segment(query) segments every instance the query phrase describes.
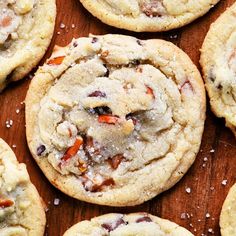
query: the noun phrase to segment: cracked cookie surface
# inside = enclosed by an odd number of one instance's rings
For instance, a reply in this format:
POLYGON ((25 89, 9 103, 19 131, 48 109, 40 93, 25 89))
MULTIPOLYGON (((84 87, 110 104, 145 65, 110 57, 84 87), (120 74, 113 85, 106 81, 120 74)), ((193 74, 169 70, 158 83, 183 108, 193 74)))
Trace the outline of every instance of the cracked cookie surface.
POLYGON ((50 42, 54 29, 56 10, 55 0, 0 0, 0 92, 4 89, 9 82, 22 79, 40 60, 43 56, 50 42))
POLYGON ((80 0, 84 7, 89 11, 96 17, 105 23, 113 26, 139 32, 144 31, 165 31, 183 26, 191 22, 197 18, 203 15, 213 7, 220 0, 114 0, 80 0))
POLYGON ((205 118, 205 93, 202 80, 198 71, 186 54, 171 43, 161 40, 150 40, 142 41, 132 37, 117 35, 106 35, 75 39, 67 48, 57 47, 52 56, 43 67, 39 69, 31 83, 26 99, 26 125, 28 145, 33 156, 51 183, 67 194, 78 199, 99 204, 119 206, 136 205, 148 200, 174 185, 186 172, 193 162, 199 149, 205 118))
POLYGON ((83 221, 76 224, 66 231, 63 236, 83 236, 89 235, 120 236, 157 236, 192 236, 194 235, 184 228, 174 223, 164 219, 151 215, 147 213, 134 213, 125 215, 121 214, 108 214, 93 218, 89 221, 83 221))
POLYGON ((235 84, 236 71, 236 4, 233 4, 230 8, 225 11, 211 26, 209 31, 204 41, 201 51, 201 58, 200 62, 202 67, 204 78, 206 86, 210 100, 211 108, 215 115, 221 118, 225 118, 226 126, 229 127, 233 132, 236 136, 236 82, 235 84))
POLYGON ((18 163, 14 154, 8 145, 0 138, 0 181, 1 185, 0 190, 0 236, 43 236, 46 222, 45 213, 43 208, 41 199, 35 187, 30 181, 25 165, 21 163, 21 164, 18 163))
POLYGON ((221 232, 222 236, 235 236, 236 234, 236 221, 235 223, 236 215, 236 184, 234 184, 231 188, 229 192, 223 205, 220 217, 220 222, 221 232))

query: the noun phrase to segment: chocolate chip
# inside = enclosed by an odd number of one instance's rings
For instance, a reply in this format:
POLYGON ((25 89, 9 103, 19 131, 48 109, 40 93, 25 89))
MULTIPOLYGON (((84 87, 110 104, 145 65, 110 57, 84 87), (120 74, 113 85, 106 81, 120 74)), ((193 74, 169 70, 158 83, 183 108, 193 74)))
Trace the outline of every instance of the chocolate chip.
POLYGON ((112 112, 110 108, 106 106, 100 106, 102 107, 97 107, 88 109, 87 111, 92 114, 103 115, 108 114, 112 114, 112 112))
POLYGON ((74 47, 77 47, 78 45, 79 44, 75 41, 73 44, 74 47))
POLYGON ((218 84, 217 87, 217 89, 221 90, 223 87, 221 84, 218 84))
POLYGON ((143 216, 145 217, 142 217, 136 220, 136 223, 147 222, 152 222, 151 218, 147 216, 143 216))
POLYGON ((101 225, 101 226, 109 232, 113 231, 114 230, 120 226, 120 225, 125 224, 129 224, 127 223, 121 218, 119 219, 114 223, 105 223, 101 225))
POLYGON ((104 97, 105 98, 106 97, 106 93, 99 91, 96 91, 92 92, 92 93, 87 96, 89 97, 104 97))
POLYGON ((39 156, 43 155, 42 154, 46 149, 47 148, 43 145, 40 145, 37 149, 37 155, 39 156))
POLYGON ((135 65, 140 65, 140 60, 136 59, 134 61, 133 59, 130 63, 130 64, 135 65))
POLYGON ((105 74, 104 73, 104 77, 109 77, 110 72, 106 65, 107 64, 103 64, 103 65, 107 70, 105 74))
POLYGON ((142 44, 141 40, 138 40, 136 41, 138 45, 143 46, 143 42, 142 44))
POLYGON ((94 37, 92 39, 92 43, 94 43, 98 42, 98 38, 94 37))

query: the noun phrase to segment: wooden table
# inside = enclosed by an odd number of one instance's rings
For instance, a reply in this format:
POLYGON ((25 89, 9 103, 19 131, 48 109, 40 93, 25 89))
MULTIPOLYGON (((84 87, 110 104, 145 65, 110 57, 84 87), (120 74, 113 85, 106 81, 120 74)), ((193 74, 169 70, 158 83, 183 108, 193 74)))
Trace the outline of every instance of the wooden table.
MULTIPOLYGON (((63 234, 65 230, 76 222, 106 213, 113 212, 119 212, 124 213, 140 211, 146 211, 152 214, 171 220, 185 227, 195 234, 201 236, 201 234, 212 235, 220 235, 219 230, 219 216, 222 204, 230 187, 236 180, 236 142, 234 136, 224 125, 224 121, 214 117, 208 106, 207 116, 201 149, 194 164, 182 180, 170 190, 143 204, 135 207, 121 208, 107 207, 94 205, 72 199, 53 187, 44 176, 32 158, 27 147, 25 135, 24 99, 30 82, 29 77, 8 87, 0 96, 0 105, 1 109, 0 122, 0 137, 6 140, 12 147, 17 156, 19 161, 26 163, 31 178, 48 207, 46 235, 53 236, 59 236, 63 234), (6 121, 13 120, 13 125, 10 129, 6 127, 6 121), (56 198, 60 199, 59 205, 55 207, 54 202, 56 198), (186 188, 191 188, 191 193, 186 193, 186 188), (210 234, 211 229, 215 232, 210 234), (208 217, 205 216, 209 213, 208 217)), ((50 48, 41 64, 49 56, 54 45, 56 44, 63 46, 69 43, 73 37, 87 36, 90 33, 96 34, 117 33, 132 35, 143 39, 148 38, 162 38, 173 42, 185 51, 198 66, 199 56, 199 50, 211 23, 229 6, 235 1, 233 0, 223 0, 206 15, 187 26, 180 29, 165 33, 134 33, 109 27, 95 18, 84 9, 78 0, 58 0, 57 3, 58 14, 55 32, 50 48), (61 23, 65 23, 66 28, 60 27, 61 23)))

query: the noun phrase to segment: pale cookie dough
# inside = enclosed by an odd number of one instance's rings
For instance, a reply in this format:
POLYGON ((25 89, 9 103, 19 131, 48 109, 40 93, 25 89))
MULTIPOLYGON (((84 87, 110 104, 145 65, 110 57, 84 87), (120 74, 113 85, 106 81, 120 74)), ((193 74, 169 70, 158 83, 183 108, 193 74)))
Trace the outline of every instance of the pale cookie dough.
POLYGON ((221 235, 224 236, 236 236, 236 183, 230 190, 224 203, 222 209, 220 217, 220 219, 221 235))
POLYGON ((203 15, 211 9, 219 0, 80 0, 84 7, 103 22, 109 25, 133 31, 141 32, 144 31, 165 31, 180 27, 185 25, 191 22, 197 18, 203 15))
POLYGON ((16 159, 15 155, 7 144, 0 138, 0 236, 43 236, 46 222, 45 214, 41 199, 35 187, 30 181, 26 168, 25 164, 19 164, 16 159))
POLYGON ((211 108, 215 115, 221 118, 225 118, 226 126, 230 128, 236 136, 236 65, 236 2, 218 18, 215 23, 212 24, 203 44, 201 51, 201 59, 200 61, 202 68, 206 86, 210 100, 211 108))
POLYGON ((93 218, 91 221, 83 221, 78 223, 67 230, 63 236, 110 236, 192 236, 194 235, 184 228, 174 223, 164 219, 151 215, 147 213, 134 213, 125 215, 121 214, 108 214, 93 218))
POLYGON ((0 92, 4 89, 7 84, 12 81, 16 81, 21 79, 37 65, 37 64, 43 56, 51 40, 54 28, 56 12, 55 0, 0 0, 0 92))
POLYGON ((171 187, 180 180, 192 164, 198 152, 201 141, 205 116, 205 93, 203 84, 200 74, 187 55, 173 44, 162 40, 150 40, 142 41, 132 37, 119 35, 106 35, 75 39, 67 48, 57 48, 52 56, 43 67, 38 70, 30 86, 26 99, 26 124, 28 145, 33 156, 51 183, 65 193, 75 198, 89 202, 106 205, 122 206, 139 204, 152 198, 171 187))

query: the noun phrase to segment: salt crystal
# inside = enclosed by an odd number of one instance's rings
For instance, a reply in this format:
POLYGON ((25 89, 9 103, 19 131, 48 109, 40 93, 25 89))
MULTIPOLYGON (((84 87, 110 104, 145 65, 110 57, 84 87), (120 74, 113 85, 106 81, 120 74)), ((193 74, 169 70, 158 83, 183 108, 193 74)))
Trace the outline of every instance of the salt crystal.
POLYGON ((184 190, 189 194, 191 193, 191 187, 190 189, 189 187, 184 190))
POLYGON ((54 200, 54 205, 57 206, 59 205, 60 201, 60 199, 56 198, 54 200))
POLYGON ((221 184, 225 186, 227 185, 227 180, 225 180, 227 179, 223 180, 221 184))
POLYGON ((65 24, 63 23, 61 23, 60 26, 61 29, 64 29, 65 28, 65 24))

